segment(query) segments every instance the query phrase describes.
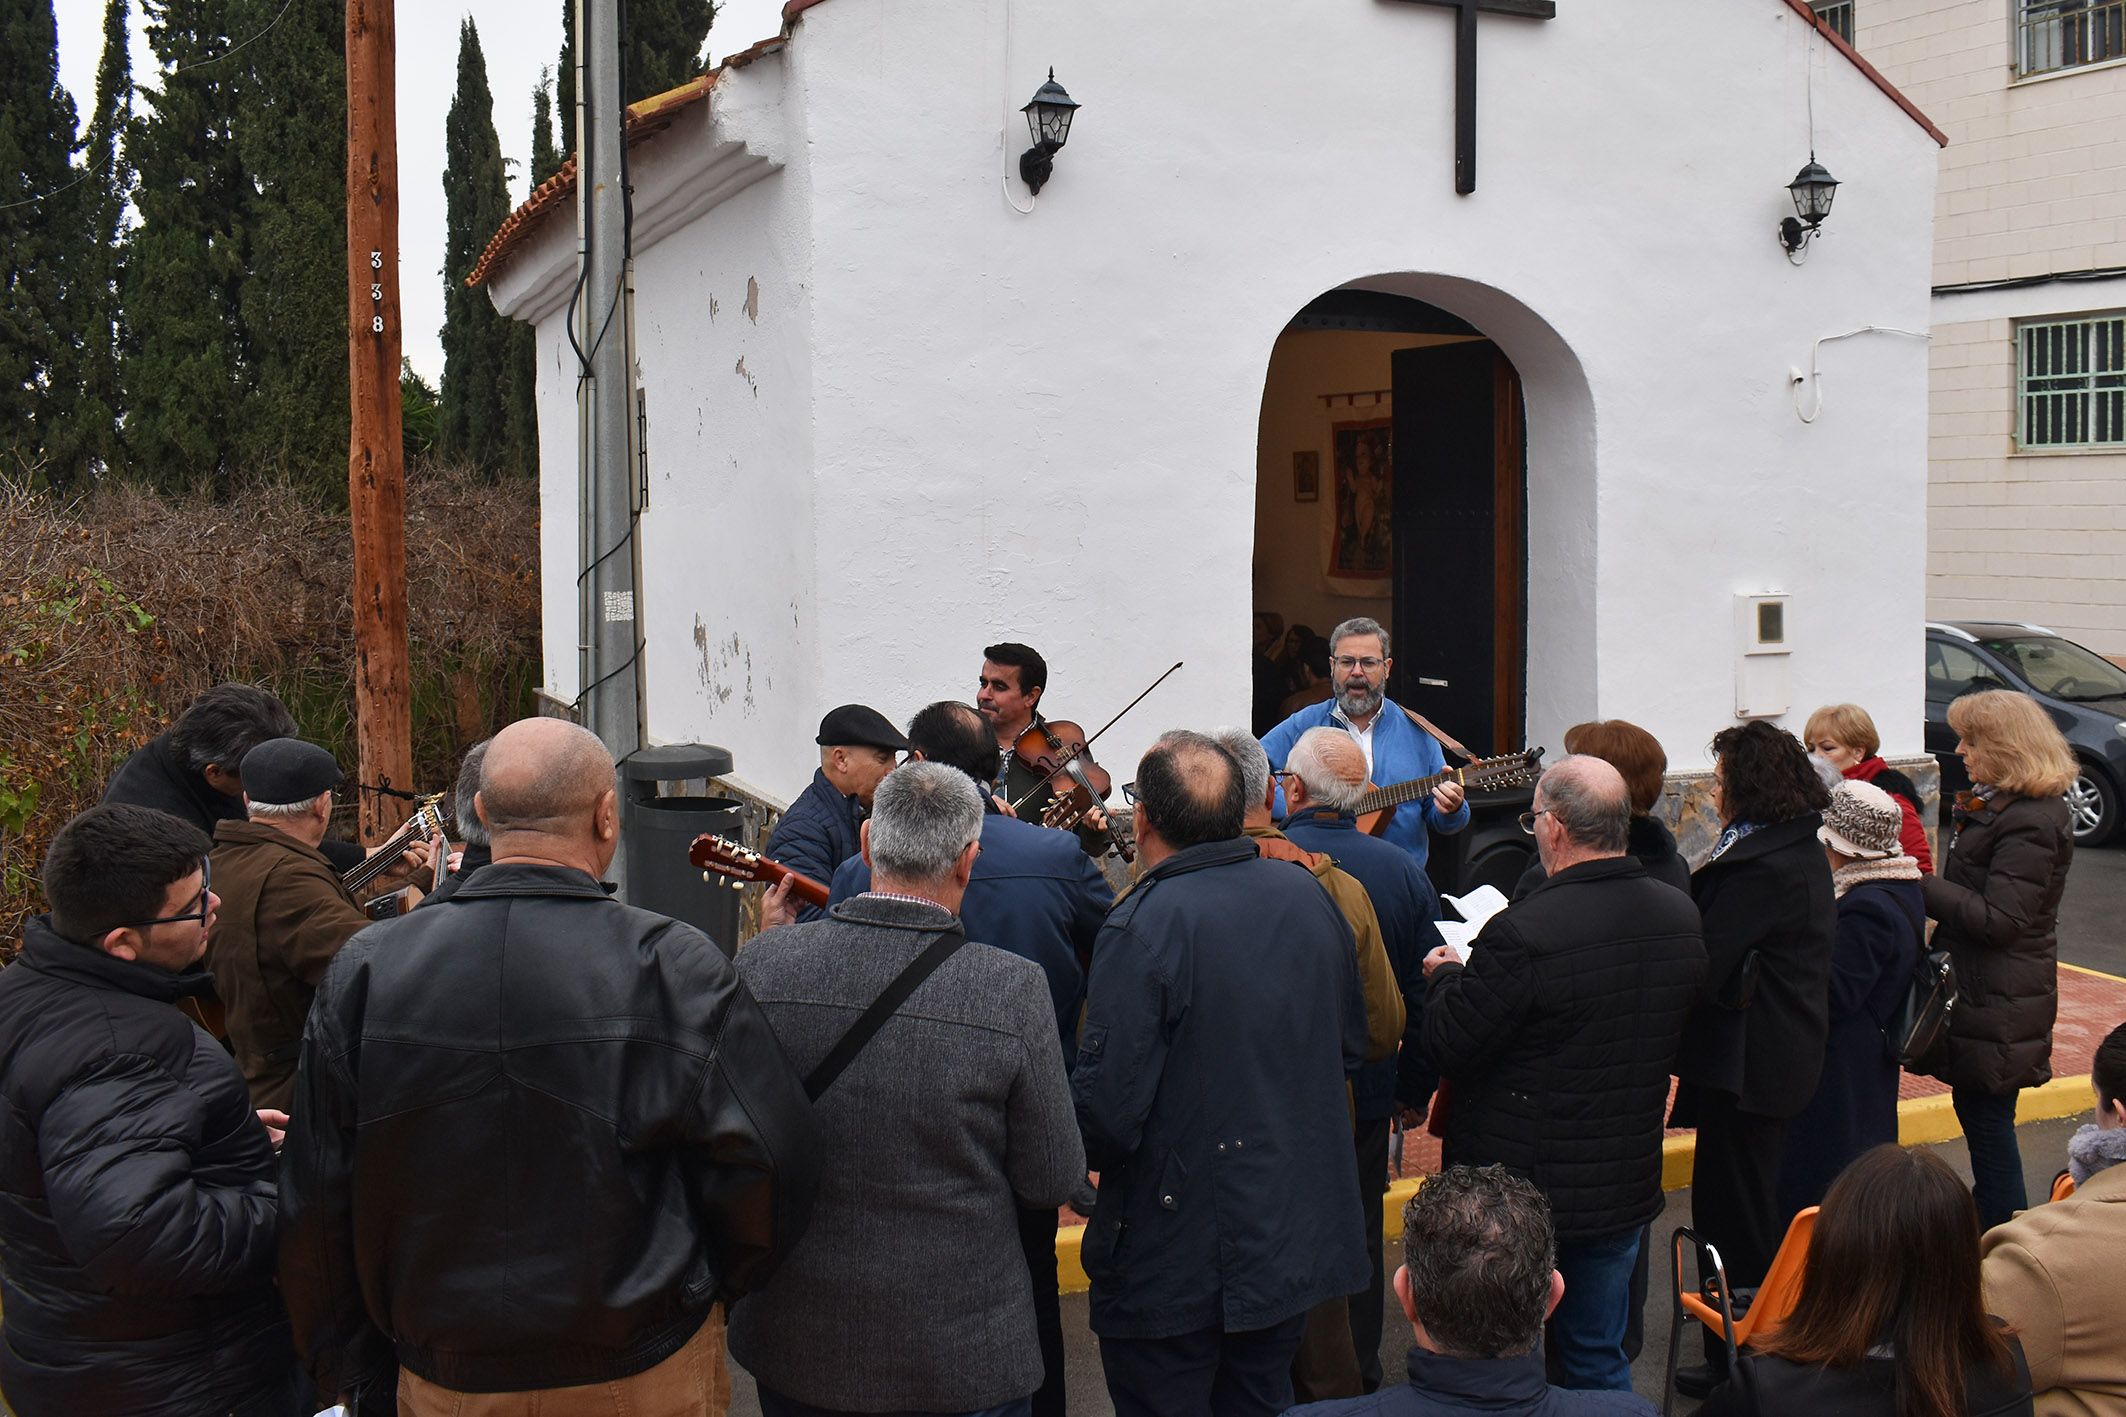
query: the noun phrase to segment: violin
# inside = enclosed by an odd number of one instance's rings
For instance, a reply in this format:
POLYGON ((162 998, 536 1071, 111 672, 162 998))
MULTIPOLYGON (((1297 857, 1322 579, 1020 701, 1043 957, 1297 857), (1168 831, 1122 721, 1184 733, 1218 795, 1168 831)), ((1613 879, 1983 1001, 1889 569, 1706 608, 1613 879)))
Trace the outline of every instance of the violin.
MULTIPOLYGON (((1041 825, 1068 830, 1084 820, 1105 831, 1109 825, 1100 803, 1112 793, 1112 777, 1092 759, 1088 747, 1183 665, 1178 661, 1091 736, 1071 721, 1036 721, 1013 742, 1014 760, 1041 776, 1056 794, 1055 800, 1043 814, 1041 825)), ((1126 863, 1136 859, 1132 844, 1116 835, 1115 847, 1126 863)), ((1014 813, 1034 794, 1012 804, 1014 813)))
MULTIPOLYGON (((1084 730, 1071 720, 1043 721, 1037 719, 1014 743, 1014 761, 1041 777, 1055 794, 1055 800, 1043 813, 1041 825, 1068 830, 1084 820, 1103 830, 1108 826, 1099 804, 1112 794, 1112 776, 1092 758, 1084 730)), ((1116 841, 1126 861, 1133 855, 1126 843, 1116 841)))

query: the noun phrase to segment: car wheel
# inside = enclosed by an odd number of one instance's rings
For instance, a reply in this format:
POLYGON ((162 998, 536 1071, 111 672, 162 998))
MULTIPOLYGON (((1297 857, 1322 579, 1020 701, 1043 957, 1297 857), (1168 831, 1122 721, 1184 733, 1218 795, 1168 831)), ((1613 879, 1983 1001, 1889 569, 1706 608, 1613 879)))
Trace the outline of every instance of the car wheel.
POLYGON ((2105 773, 2084 762, 2078 777, 2069 787, 2065 795, 2074 843, 2078 847, 2098 846, 2109 840, 2118 826, 2120 817, 2120 794, 2105 773))

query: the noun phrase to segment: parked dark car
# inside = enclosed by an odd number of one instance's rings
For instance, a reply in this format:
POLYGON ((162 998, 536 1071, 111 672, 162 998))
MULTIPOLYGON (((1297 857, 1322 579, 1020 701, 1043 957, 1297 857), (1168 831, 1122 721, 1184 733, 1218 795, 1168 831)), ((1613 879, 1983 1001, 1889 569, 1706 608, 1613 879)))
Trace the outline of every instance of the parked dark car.
POLYGON ((2094 846, 2108 841, 2119 830, 2126 793, 2126 672, 2096 653, 2049 630, 2027 624, 1961 621, 1928 623, 1926 670, 1926 746, 1941 763, 1944 822, 1954 793, 1971 785, 1955 749, 1958 736, 1946 718, 1950 704, 1964 693, 2003 688, 2029 693, 2051 714, 2081 765, 2081 774, 2066 795, 2076 846, 2094 846))

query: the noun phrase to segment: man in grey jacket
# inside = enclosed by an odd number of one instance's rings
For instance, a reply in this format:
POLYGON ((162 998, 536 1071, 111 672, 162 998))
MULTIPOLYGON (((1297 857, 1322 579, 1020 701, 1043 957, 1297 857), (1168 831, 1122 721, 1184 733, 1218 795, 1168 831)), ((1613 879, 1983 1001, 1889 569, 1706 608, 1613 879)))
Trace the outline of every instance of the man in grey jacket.
POLYGON ((1043 1372, 1028 1274, 1017 1239, 1019 1207, 1059 1207, 1086 1176, 1048 985, 1038 965, 977 942, 945 955, 852 1057, 836 1046, 910 965, 961 934, 957 913, 980 847, 983 801, 972 780, 955 767, 918 761, 882 781, 860 838, 872 888, 832 906, 827 919, 765 930, 738 955, 738 968, 813 1096, 819 1124, 837 1140, 810 1227, 769 1285, 738 1303, 731 1316, 730 1352, 756 1378, 764 1417, 810 1417, 818 1411, 1025 1415, 1043 1372))

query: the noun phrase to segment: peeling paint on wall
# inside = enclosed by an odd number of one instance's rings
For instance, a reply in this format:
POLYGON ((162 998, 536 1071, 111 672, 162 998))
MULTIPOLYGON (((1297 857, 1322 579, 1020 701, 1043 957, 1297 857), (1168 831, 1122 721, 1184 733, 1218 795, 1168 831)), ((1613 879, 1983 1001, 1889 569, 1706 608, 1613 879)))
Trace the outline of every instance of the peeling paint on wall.
POLYGON ((747 382, 756 398, 759 392, 757 380, 747 368, 744 356, 740 356, 736 362, 735 369, 736 374, 747 382))
POLYGON ((736 631, 711 643, 707 627, 698 613, 694 618, 693 639, 701 658, 696 673, 708 695, 719 705, 727 704, 739 690, 737 681, 742 678, 743 690, 740 700, 741 710, 746 717, 753 717, 757 713, 751 652, 742 643, 736 631))
POLYGON ((747 293, 744 308, 751 322, 758 324, 759 294, 759 286, 756 278, 749 276, 747 283, 747 293))

